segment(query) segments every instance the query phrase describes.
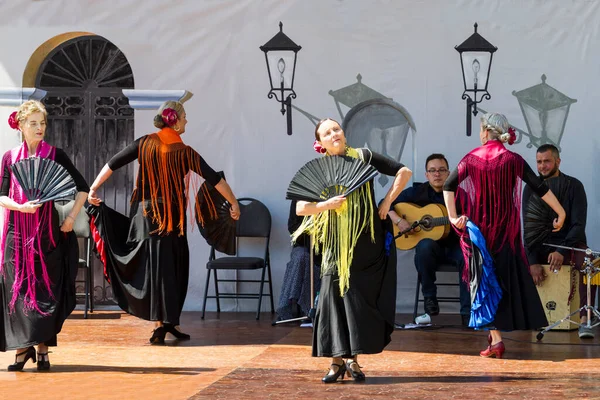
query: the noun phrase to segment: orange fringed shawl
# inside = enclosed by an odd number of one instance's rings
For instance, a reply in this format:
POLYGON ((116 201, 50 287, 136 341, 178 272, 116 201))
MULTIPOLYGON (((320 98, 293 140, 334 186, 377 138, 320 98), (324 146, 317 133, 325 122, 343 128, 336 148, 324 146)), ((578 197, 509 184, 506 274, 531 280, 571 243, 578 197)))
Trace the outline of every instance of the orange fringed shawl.
MULTIPOLYGON (((162 235, 171 234, 177 227, 179 236, 185 235, 185 216, 186 207, 190 204, 189 199, 190 190, 197 194, 200 183, 199 179, 189 172, 191 170, 202 176, 200 155, 190 147, 184 144, 178 133, 167 126, 160 131, 149 135, 140 143, 138 157, 140 168, 138 174, 138 186, 133 193, 132 199, 139 198, 142 203, 148 201, 152 207, 144 207, 144 216, 149 216, 159 227, 153 232, 162 235), (179 216, 179 220, 174 222, 174 214, 179 216), (145 198, 149 192, 149 198, 145 198), (139 191, 140 195, 135 194, 139 191)), ((197 203, 195 202, 195 214, 199 222, 203 225, 205 217, 216 218, 216 209, 204 184, 202 189, 208 202, 210 216, 203 216, 197 203)))

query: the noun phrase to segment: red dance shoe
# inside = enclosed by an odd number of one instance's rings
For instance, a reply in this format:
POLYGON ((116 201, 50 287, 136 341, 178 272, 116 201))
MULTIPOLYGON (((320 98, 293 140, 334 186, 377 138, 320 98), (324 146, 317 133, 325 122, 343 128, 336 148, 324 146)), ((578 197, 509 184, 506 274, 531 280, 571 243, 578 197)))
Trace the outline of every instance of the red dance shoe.
POLYGON ((490 345, 484 350, 480 352, 480 356, 489 358, 491 357, 495 357, 499 359, 503 358, 503 354, 505 351, 505 347, 502 341, 500 342, 499 342, 494 345, 490 345))

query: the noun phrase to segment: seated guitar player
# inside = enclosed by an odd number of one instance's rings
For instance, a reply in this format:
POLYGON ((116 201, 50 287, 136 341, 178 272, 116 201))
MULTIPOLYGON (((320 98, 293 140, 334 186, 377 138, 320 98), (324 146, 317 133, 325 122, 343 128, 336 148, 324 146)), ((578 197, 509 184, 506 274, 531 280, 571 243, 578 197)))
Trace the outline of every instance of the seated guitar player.
MULTIPOLYGON (((414 261, 417 271, 421 278, 425 312, 431 316, 439 315, 439 306, 437 298, 436 273, 439 265, 446 264, 456 265, 459 270, 458 278, 460 283, 460 312, 463 326, 468 326, 470 315, 470 296, 467 284, 461 279, 464 261, 458 237, 451 227, 447 236, 436 241, 430 238, 423 238, 416 244, 414 261)), ((447 160, 443 154, 431 154, 426 160, 426 173, 427 183, 416 183, 402 192, 393 203, 389 215, 400 231, 407 231, 415 221, 407 221, 394 211, 394 205, 401 203, 411 203, 420 207, 424 207, 430 204, 438 204, 444 207, 443 186, 450 172, 447 160)), ((409 231, 408 236, 414 233, 409 231)))

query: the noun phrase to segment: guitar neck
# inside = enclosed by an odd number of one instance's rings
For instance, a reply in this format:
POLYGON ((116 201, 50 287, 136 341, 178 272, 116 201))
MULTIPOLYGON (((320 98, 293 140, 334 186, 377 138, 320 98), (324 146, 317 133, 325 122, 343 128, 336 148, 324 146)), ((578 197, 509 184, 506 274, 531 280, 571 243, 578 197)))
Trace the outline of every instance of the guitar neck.
POLYGON ((449 217, 439 217, 435 218, 432 218, 430 224, 428 224, 432 227, 440 226, 444 225, 448 225, 450 224, 449 217))

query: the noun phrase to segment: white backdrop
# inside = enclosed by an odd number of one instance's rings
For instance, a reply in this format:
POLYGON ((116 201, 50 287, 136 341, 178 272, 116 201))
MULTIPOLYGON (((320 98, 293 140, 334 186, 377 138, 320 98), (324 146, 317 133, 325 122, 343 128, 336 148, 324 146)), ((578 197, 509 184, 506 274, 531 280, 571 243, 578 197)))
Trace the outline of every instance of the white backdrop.
MULTIPOLYGON (((82 0, 46 1, 15 1, 0 2, 0 12, 5 21, 0 30, 0 86, 21 86, 24 68, 34 49, 53 36, 72 31, 86 31, 108 38, 126 54, 134 72, 136 89, 186 89, 196 94, 186 105, 189 122, 184 140, 199 151, 214 169, 224 170, 236 195, 259 198, 271 209, 273 221, 271 252, 275 295, 277 301, 290 248, 286 225, 289 205, 285 198, 286 187, 297 168, 316 156, 312 149, 314 125, 298 111, 293 111, 293 136, 287 136, 285 118, 279 113, 279 104, 265 96, 269 90, 264 55, 258 48, 277 32, 279 20, 284 23, 284 32, 303 48, 298 55, 295 86, 298 97, 293 104, 318 117, 340 117, 329 91, 353 84, 360 72, 364 84, 401 104, 411 115, 417 127, 416 145, 419 163, 411 166, 409 140, 401 161, 412 167, 417 180, 425 178, 422 162, 430 152, 445 152, 452 166, 478 143, 477 118, 473 122, 474 137, 465 137, 465 110, 459 56, 453 48, 473 33, 473 22, 479 22, 479 33, 500 49, 494 55, 489 87, 492 99, 481 104, 484 109, 505 113, 513 125, 527 129, 516 98, 510 93, 538 84, 542 74, 546 74, 548 84, 577 101, 571 108, 562 142, 562 171, 581 179, 587 191, 589 205, 587 234, 590 246, 600 248, 596 206, 600 200, 599 186, 595 180, 595 162, 600 151, 597 136, 597 101, 600 71, 600 2, 587 0, 462 0, 394 1, 274 0, 214 1, 202 0, 156 1, 122 0, 118 2, 82 0)), ((195 229, 189 236, 192 260, 189 292, 185 310, 200 309, 209 248, 195 229)), ((411 310, 416 275, 410 252, 398 257, 398 313, 411 310)), ((136 111, 136 137, 153 131, 151 111, 136 111)), ((0 150, 4 151, 18 143, 14 132, 3 121, 0 126, 0 150)), ((526 140, 512 147, 534 166, 535 150, 526 147, 526 140)), ((225 303, 224 310, 253 310, 254 300, 225 303)), ((5 120, 13 109, 0 107, 0 122, 5 120)))

